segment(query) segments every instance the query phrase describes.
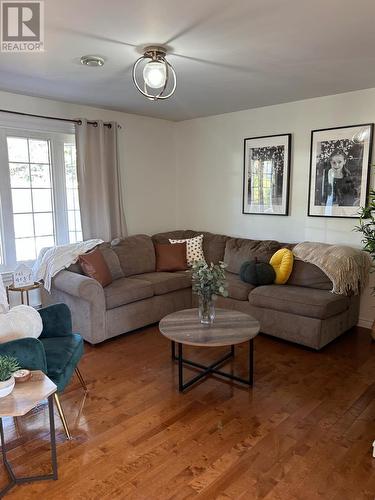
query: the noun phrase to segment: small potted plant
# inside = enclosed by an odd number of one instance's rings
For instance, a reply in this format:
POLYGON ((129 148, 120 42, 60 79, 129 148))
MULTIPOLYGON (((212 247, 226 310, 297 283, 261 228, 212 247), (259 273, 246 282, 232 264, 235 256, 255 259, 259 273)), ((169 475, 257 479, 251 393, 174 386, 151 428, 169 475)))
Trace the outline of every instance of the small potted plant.
POLYGON ((192 266, 192 289, 193 293, 197 294, 199 299, 199 317, 202 324, 212 324, 215 317, 214 299, 219 295, 226 297, 228 293, 226 289, 225 269, 226 265, 223 261, 218 264, 211 263, 210 265, 203 261, 197 261, 192 266))
POLYGON ((11 393, 14 389, 15 381, 13 374, 16 371, 20 368, 19 364, 16 358, 6 355, 0 357, 0 398, 4 397, 11 393))

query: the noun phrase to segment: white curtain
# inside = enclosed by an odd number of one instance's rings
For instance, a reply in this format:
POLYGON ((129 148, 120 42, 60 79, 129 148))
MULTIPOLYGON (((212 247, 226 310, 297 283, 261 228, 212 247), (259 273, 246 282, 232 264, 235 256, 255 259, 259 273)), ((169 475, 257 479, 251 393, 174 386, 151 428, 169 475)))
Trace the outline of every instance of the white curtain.
POLYGON ((2 276, 0 274, 0 314, 2 313, 6 313, 9 309, 8 301, 6 291, 5 285, 4 287, 2 276))
POLYGON ((81 119, 82 124, 76 124, 77 168, 83 239, 100 238, 106 241, 126 236, 127 232, 125 218, 119 165, 117 151, 117 124, 112 122, 110 127, 104 125, 103 121, 96 121, 97 125, 88 124, 86 119, 81 119))

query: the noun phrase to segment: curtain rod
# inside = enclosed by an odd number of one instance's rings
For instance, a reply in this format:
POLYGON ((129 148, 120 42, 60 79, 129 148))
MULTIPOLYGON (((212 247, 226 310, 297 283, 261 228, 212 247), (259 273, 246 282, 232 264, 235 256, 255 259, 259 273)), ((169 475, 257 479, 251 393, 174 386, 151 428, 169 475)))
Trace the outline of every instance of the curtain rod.
MULTIPOLYGON (((75 123, 79 125, 83 124, 82 123, 82 120, 78 119, 69 119, 58 117, 40 115, 20 112, 9 110, 0 109, 0 112, 4 113, 13 114, 21 116, 26 116, 38 118, 48 119, 52 120, 68 122, 75 123)), ((87 123, 92 125, 96 127, 97 125, 98 127, 98 122, 96 121, 87 121, 87 123)), ((111 128, 113 124, 109 123, 104 123, 104 126, 111 128)), ((121 128, 120 124, 118 127, 121 128)))

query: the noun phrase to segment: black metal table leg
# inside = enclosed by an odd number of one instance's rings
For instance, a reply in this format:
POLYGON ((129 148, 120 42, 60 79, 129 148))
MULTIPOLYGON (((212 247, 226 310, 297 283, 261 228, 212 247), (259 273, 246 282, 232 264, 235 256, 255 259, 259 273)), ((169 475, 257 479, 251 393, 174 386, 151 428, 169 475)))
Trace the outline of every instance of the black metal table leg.
POLYGON ((182 392, 184 388, 183 379, 183 357, 182 344, 180 343, 178 343, 178 358, 179 378, 179 391, 182 392))
MULTIPOLYGON (((221 358, 208 366, 183 358, 183 347, 181 343, 178 343, 178 354, 174 359, 178 360, 179 380, 179 391, 182 392, 200 380, 212 374, 218 375, 226 378, 249 386, 253 386, 253 356, 254 350, 253 343, 253 339, 249 339, 248 366, 248 378, 242 378, 232 374, 219 370, 219 366, 235 356, 235 346, 231 345, 231 350, 221 358), (200 370, 202 372, 195 376, 184 383, 183 376, 183 365, 191 366, 200 370)), ((174 343, 172 340, 172 358, 175 353, 174 343)))
POLYGON ((0 425, 1 445, 3 462, 7 472, 10 479, 10 481, 8 485, 3 488, 0 492, 0 498, 2 498, 16 483, 16 479, 13 472, 7 459, 5 442, 3 424, 3 420, 4 419, 0 418, 0 425))
POLYGON ((253 378, 254 364, 253 360, 254 354, 254 350, 253 339, 250 339, 249 342, 249 384, 252 385, 253 385, 253 378))
POLYGON ((55 425, 54 418, 54 400, 53 395, 50 395, 48 399, 49 412, 50 430, 51 453, 52 475, 52 479, 57 480, 58 478, 57 454, 56 445, 55 425))
POLYGON ((172 360, 176 360, 177 358, 175 350, 175 341, 171 341, 171 354, 172 360))
POLYGON ((58 476, 57 467, 57 459, 56 444, 55 431, 54 418, 53 393, 48 399, 50 430, 51 457, 52 473, 45 475, 32 476, 17 478, 14 474, 10 463, 8 462, 6 448, 2 418, 0 418, 0 431, 2 455, 4 464, 10 479, 10 483, 0 491, 0 499, 12 488, 17 484, 21 484, 30 482, 54 479, 52 480, 57 480, 58 476))

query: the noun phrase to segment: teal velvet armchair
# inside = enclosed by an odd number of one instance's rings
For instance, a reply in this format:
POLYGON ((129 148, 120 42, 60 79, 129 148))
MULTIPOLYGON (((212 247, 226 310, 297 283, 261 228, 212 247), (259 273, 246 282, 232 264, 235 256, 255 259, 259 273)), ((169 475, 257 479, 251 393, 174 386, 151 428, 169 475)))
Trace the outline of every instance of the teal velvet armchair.
POLYGON ((80 335, 72 332, 71 312, 66 304, 55 304, 38 310, 42 318, 43 328, 40 338, 26 338, 14 340, 0 345, 0 355, 10 355, 17 358, 21 367, 31 370, 42 370, 56 385, 55 401, 68 439, 72 439, 58 395, 66 387, 75 371, 83 388, 87 391, 86 385, 77 366, 83 352, 83 340, 80 335))

